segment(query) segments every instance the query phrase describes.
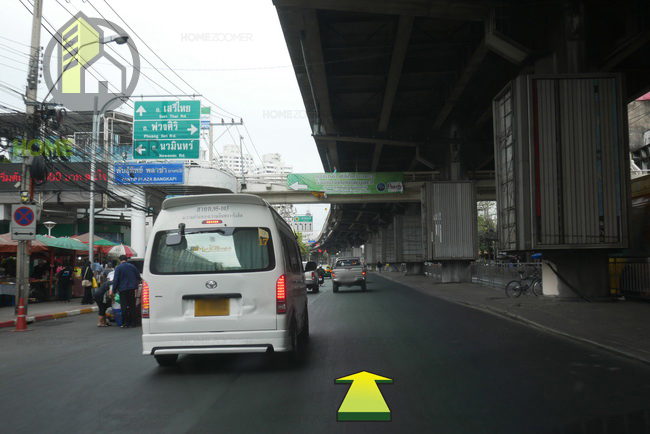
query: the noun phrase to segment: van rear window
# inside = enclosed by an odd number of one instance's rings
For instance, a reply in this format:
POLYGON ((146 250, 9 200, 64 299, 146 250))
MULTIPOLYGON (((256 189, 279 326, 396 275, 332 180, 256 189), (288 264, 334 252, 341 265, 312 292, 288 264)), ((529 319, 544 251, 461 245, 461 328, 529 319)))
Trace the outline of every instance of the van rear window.
POLYGON ((268 228, 254 227, 243 227, 239 228, 226 227, 210 229, 186 229, 184 240, 179 245, 171 246, 166 245, 167 235, 178 235, 178 230, 158 232, 155 237, 150 264, 150 269, 153 274, 192 274, 249 272, 270 270, 275 267, 271 234, 268 228))

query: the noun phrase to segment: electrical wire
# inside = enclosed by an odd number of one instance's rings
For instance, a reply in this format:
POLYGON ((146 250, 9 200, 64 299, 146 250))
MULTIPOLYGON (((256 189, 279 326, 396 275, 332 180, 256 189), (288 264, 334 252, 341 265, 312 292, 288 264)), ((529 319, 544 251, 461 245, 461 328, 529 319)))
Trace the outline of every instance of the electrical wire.
MULTIPOLYGON (((142 37, 140 37, 106 0, 104 0, 107 5, 117 16, 125 25, 129 29, 133 32, 154 55, 166 66, 188 86, 193 90, 195 94, 202 94, 198 91, 192 86, 184 79, 172 68, 144 41, 142 37)), ((218 109, 231 116, 240 117, 226 110, 219 106, 208 98, 205 97, 206 101, 210 103, 214 107, 218 109)), ((90 0, 87 1, 97 12, 97 9, 90 2, 90 0)), ((152 66, 151 62, 147 62, 152 66)))

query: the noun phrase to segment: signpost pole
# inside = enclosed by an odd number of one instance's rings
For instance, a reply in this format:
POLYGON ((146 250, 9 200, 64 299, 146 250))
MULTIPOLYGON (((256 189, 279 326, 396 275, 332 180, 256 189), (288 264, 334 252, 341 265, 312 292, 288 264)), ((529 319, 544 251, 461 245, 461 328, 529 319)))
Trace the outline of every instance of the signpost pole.
POLYGON ((89 239, 88 246, 89 260, 91 264, 94 262, 94 246, 95 224, 94 213, 95 215, 95 184, 94 180, 96 168, 95 163, 96 149, 98 145, 99 133, 99 121, 100 115, 98 111, 98 97, 94 96, 94 102, 93 123, 92 136, 90 150, 90 190, 89 213, 89 239))

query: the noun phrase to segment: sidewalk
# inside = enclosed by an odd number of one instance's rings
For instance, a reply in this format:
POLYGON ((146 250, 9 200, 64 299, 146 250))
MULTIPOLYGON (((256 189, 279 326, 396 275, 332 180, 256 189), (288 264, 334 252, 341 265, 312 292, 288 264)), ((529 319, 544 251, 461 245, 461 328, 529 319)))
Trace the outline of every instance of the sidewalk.
POLYGON ((508 298, 503 289, 468 283, 457 283, 445 284, 435 283, 431 277, 421 276, 405 276, 399 272, 383 272, 381 276, 410 287, 432 296, 506 317, 513 320, 605 349, 623 356, 650 364, 650 303, 642 301, 623 301, 591 303, 579 299, 575 300, 560 299, 548 297, 536 297, 531 294, 523 295, 518 298, 508 298))
MULTIPOLYGON (((80 298, 77 298, 68 303, 61 303, 56 301, 52 302, 48 302, 29 304, 26 318, 28 323, 38 322, 97 312, 99 308, 95 305, 80 305, 80 298)), ((0 307, 0 328, 11 327, 15 327, 16 314, 13 306, 0 307)))

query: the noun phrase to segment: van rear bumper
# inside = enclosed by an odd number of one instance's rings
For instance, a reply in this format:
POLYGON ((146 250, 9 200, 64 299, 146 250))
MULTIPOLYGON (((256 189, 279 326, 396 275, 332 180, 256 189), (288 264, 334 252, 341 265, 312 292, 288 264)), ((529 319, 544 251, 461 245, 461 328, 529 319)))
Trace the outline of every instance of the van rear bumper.
POLYGON ((251 353, 271 351, 280 352, 290 351, 290 342, 288 330, 273 330, 267 331, 226 332, 178 333, 142 334, 143 355, 184 354, 215 354, 238 353, 251 353))

